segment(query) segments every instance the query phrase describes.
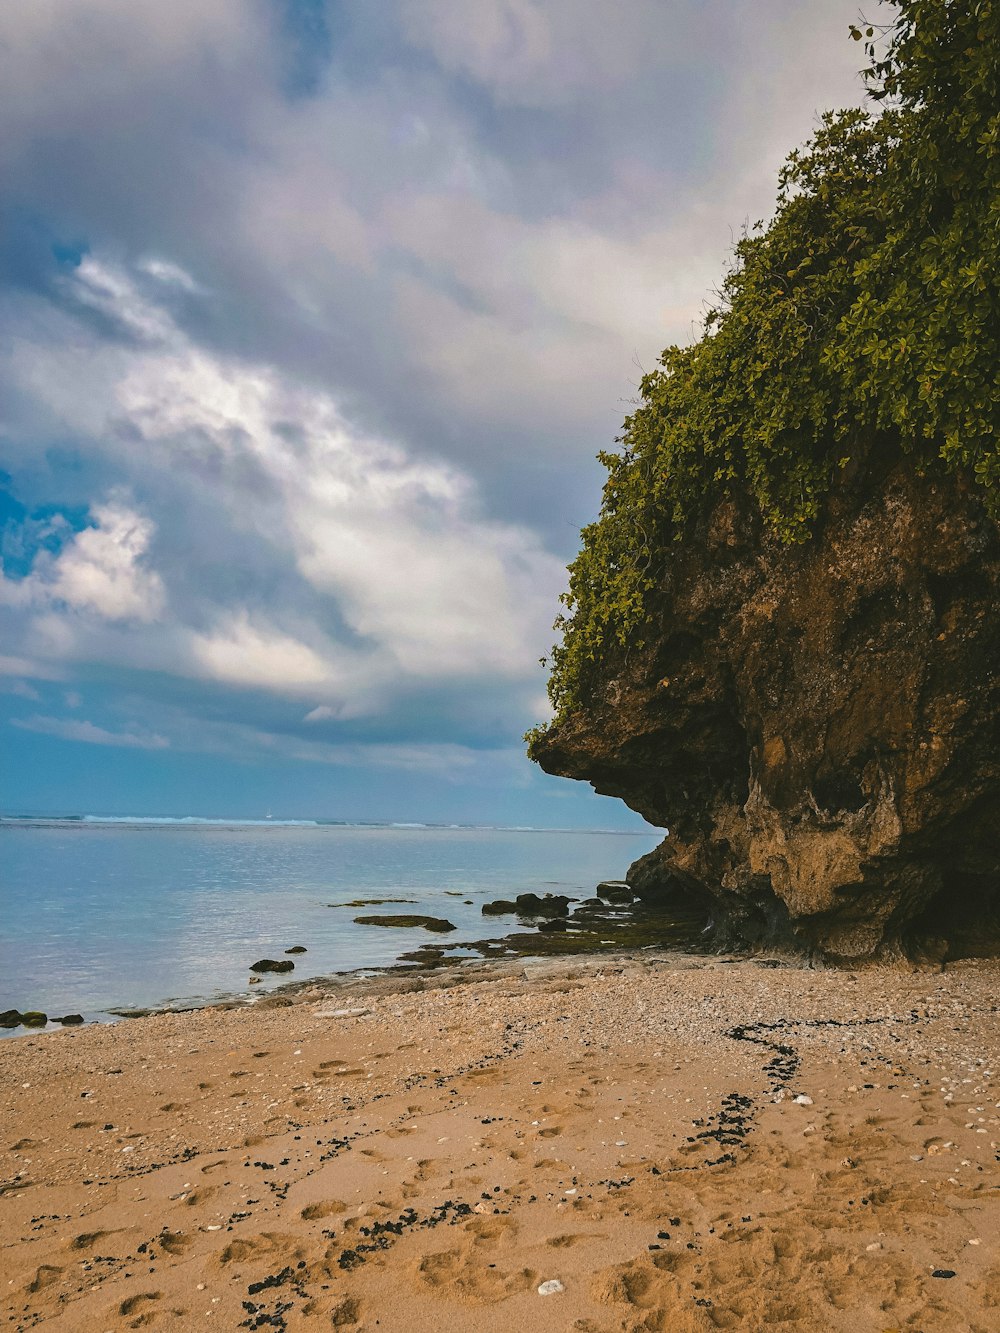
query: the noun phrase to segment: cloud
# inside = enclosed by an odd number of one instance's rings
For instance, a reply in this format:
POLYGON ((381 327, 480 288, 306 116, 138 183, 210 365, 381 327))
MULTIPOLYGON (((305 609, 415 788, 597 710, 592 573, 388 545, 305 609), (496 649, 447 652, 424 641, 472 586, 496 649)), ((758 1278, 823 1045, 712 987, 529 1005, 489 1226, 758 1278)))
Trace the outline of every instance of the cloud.
POLYGON ((297 692, 303 688, 315 691, 319 687, 330 687, 334 681, 331 666, 317 651, 291 637, 253 624, 244 612, 235 616, 228 624, 207 635, 196 635, 193 641, 194 658, 212 678, 236 685, 297 692))
POLYGON ((142 566, 155 527, 149 520, 123 503, 112 500, 94 505, 92 512, 95 526, 79 532, 52 563, 45 589, 46 595, 72 608, 91 611, 109 620, 136 620, 145 622, 155 619, 163 609, 164 593, 162 581, 156 572, 142 566))
POLYGON ((399 9, 404 31, 411 42, 433 54, 442 68, 487 88, 501 103, 534 108, 575 101, 583 91, 592 96, 642 76, 652 64, 668 61, 683 44, 684 27, 675 23, 671 42, 665 49, 662 7, 653 0, 635 0, 617 9, 611 23, 605 5, 569 0, 479 0, 474 13, 459 14, 450 0, 404 0, 399 9))
POLYGON ((99 293, 102 313, 130 336, 111 343, 61 314, 45 340, 17 343, 13 356, 56 418, 89 432, 89 447, 121 480, 112 496, 89 504, 89 522, 56 552, 40 551, 28 576, 0 582, 0 597, 24 613, 23 640, 39 656, 159 671, 312 702, 346 718, 382 713, 410 690, 480 680, 524 691, 543 647, 564 569, 531 529, 487 517, 474 479, 452 463, 424 457, 351 424, 330 394, 275 374, 271 368, 199 347, 177 324, 166 305, 129 270, 92 256, 62 282, 76 309, 99 293), (60 373, 65 358, 78 358, 83 343, 92 369, 87 388, 60 373))
POLYGON ((40 701, 41 697, 38 691, 24 680, 14 679, 5 681, 0 680, 0 692, 33 701, 40 701))
POLYGON ((157 734, 144 734, 132 731, 113 732, 85 720, 73 720, 41 715, 34 715, 25 719, 17 718, 12 719, 13 725, 21 729, 57 737, 61 739, 108 746, 156 750, 168 748, 169 740, 157 734))
POLYGON ((52 680, 62 679, 64 672, 60 669, 49 664, 20 657, 0 654, 0 677, 9 676, 26 676, 33 679, 52 680))
POLYGON ((155 525, 118 497, 94 504, 91 510, 92 524, 70 538, 56 556, 44 550, 36 560, 32 572, 22 580, 0 579, 0 603, 16 606, 44 607, 61 606, 73 611, 91 613, 110 621, 127 620, 146 622, 156 619, 164 607, 164 590, 161 578, 144 563, 155 525))

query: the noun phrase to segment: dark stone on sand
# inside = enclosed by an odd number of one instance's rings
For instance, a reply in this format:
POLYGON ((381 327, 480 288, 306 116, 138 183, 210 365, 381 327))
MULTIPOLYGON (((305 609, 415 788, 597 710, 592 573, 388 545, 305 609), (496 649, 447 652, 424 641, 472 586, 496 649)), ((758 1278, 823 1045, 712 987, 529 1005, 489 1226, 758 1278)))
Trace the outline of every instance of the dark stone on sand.
POLYGON ((265 958, 259 960, 251 965, 250 971, 258 973, 270 972, 279 973, 291 972, 294 968, 294 963, 289 959, 277 960, 265 958))
POLYGON ((46 1025, 48 1021, 47 1015, 40 1011, 26 1011, 21 1014, 21 1022, 24 1026, 31 1027, 42 1027, 46 1025))
POLYGON ((21 1012, 13 1008, 5 1011, 0 1012, 0 1027, 11 1028, 21 1025, 22 1017, 21 1012))
POLYGON ((78 1013, 73 1013, 54 1018, 52 1021, 57 1022, 63 1025, 78 1025, 83 1023, 84 1019, 82 1015, 78 1013))
POLYGON ((428 916, 399 914, 401 915, 373 915, 354 918, 355 924, 405 928, 418 927, 437 933, 445 933, 458 929, 454 924, 444 919, 428 916))
POLYGON ((634 901, 635 895, 627 883, 619 881, 608 881, 598 885, 596 891, 599 898, 606 902, 613 903, 630 903, 634 901))
POLYGON ((515 914, 518 910, 516 905, 513 901, 500 899, 483 904, 481 912, 485 915, 492 916, 508 914, 515 914))
POLYGON ((297 954, 301 954, 307 952, 307 950, 305 946, 296 945, 289 948, 284 951, 286 955, 297 954))
POLYGON ((541 897, 534 893, 526 893, 517 895, 515 902, 517 914, 524 916, 540 916, 548 918, 564 917, 568 915, 570 899, 563 895, 557 895, 547 894, 541 897))
POLYGON ((934 1269, 931 1276, 935 1278, 946 1279, 954 1278, 956 1274, 955 1270, 941 1269, 934 1269))

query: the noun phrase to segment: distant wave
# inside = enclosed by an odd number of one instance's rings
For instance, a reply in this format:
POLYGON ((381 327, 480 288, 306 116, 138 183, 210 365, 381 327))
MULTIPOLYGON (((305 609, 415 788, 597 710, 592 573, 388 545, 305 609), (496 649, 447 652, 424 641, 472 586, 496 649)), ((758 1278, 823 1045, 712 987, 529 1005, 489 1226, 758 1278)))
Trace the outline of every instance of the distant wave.
POLYGON ((361 829, 440 832, 445 831, 486 832, 611 834, 618 833, 624 836, 647 835, 651 830, 566 829, 483 824, 427 823, 412 821, 357 821, 326 819, 280 818, 216 818, 197 816, 162 816, 75 814, 55 815, 0 815, 0 825, 32 826, 82 826, 261 828, 285 827, 361 829))
POLYGON ((194 816, 126 816, 82 814, 74 815, 0 816, 0 822, 16 823, 151 826, 195 826, 240 827, 254 826, 269 827, 277 826, 284 827, 292 826, 319 827, 322 822, 334 822, 305 819, 286 819, 214 818, 194 816))

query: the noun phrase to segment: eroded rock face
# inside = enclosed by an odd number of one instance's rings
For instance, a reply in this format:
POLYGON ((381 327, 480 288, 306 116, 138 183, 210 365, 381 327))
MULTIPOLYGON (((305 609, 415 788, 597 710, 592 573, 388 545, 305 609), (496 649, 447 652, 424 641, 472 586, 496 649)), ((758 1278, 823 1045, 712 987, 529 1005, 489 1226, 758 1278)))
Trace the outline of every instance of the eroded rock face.
POLYGON ((810 543, 784 548, 733 502, 724 503, 673 553, 645 649, 618 656, 590 700, 538 743, 535 756, 546 771, 588 781, 600 792, 618 797, 670 834, 656 851, 633 865, 627 879, 640 896, 703 902, 719 945, 785 940, 846 961, 905 953, 985 950, 997 946, 1000 852, 1000 605, 1000 539, 975 484, 954 476, 923 478, 899 460, 853 466, 839 481, 810 543))

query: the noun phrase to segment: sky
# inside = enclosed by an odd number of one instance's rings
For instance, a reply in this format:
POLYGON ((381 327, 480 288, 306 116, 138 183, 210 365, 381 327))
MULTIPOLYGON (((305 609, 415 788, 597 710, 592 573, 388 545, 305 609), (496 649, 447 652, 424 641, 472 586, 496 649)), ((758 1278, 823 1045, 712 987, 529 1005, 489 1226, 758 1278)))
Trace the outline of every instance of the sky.
POLYGON ((602 474, 594 455, 611 444, 662 347, 694 337, 742 226, 771 213, 778 165, 827 109, 863 101, 850 0, 320 0, 33 0, 0 8, 0 811, 411 820, 631 829, 645 825, 621 804, 540 772, 524 758, 522 732, 549 715, 541 664, 580 527, 597 515, 602 474))

